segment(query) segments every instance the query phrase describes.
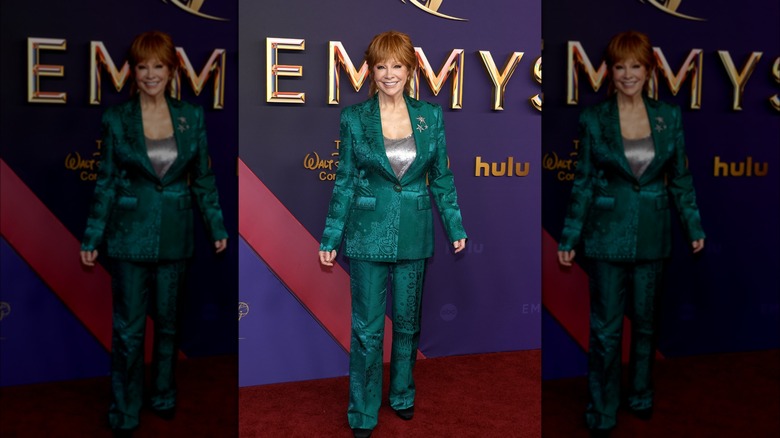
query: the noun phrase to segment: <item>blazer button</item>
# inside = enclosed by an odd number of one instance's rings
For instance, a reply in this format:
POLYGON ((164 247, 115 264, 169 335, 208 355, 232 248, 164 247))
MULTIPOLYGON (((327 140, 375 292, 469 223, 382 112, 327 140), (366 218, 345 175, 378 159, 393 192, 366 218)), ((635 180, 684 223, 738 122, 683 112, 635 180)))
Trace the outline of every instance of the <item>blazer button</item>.
POLYGON ((393 187, 396 192, 400 192, 402 191, 402 187, 399 185, 394 185, 394 187, 393 187))
POLYGON ((638 192, 639 190, 640 192, 640 186, 638 185, 633 185, 633 190, 638 192))
POLYGON ((160 192, 164 189, 163 188, 161 185, 157 185, 156 188, 157 191, 160 192))

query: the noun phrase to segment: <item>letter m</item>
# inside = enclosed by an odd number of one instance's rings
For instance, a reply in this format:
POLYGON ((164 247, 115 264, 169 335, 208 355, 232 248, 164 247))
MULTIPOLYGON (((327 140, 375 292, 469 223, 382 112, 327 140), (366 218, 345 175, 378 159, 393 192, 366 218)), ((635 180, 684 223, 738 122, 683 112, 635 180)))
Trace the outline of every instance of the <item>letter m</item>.
POLYGON ((578 102, 578 70, 582 69, 586 72, 590 84, 594 91, 598 91, 603 84, 607 76, 607 68, 606 64, 603 60, 597 69, 594 68, 582 45, 579 41, 569 41, 567 55, 567 90, 566 103, 570 105, 576 105, 578 102))
POLYGON ((419 47, 415 47, 415 51, 417 56, 419 66, 414 75, 412 94, 419 99, 419 80, 420 72, 424 76, 435 97, 440 92, 444 84, 451 74, 453 75, 452 83, 451 104, 451 109, 462 109, 463 99, 463 77, 464 49, 453 49, 437 74, 430 64, 423 50, 419 47))
POLYGON ((328 87, 328 104, 334 105, 339 103, 340 95, 340 68, 344 67, 346 73, 350 83, 356 92, 360 90, 369 75, 367 62, 363 62, 358 70, 356 69, 344 47, 340 41, 330 41, 329 46, 328 87))
POLYGON ((213 109, 224 109, 224 102, 226 54, 225 49, 214 49, 206 64, 200 72, 197 74, 183 48, 177 47, 176 51, 179 59, 180 67, 174 79, 173 86, 173 95, 177 98, 181 98, 181 73, 183 72, 191 85, 196 96, 199 96, 209 78, 213 76, 214 84, 213 109))
POLYGON ((106 69, 113 84, 117 92, 121 91, 130 76, 130 69, 129 64, 126 60, 120 69, 117 68, 103 42, 99 41, 92 41, 90 45, 90 76, 89 103, 92 105, 99 105, 101 101, 101 73, 103 68, 106 69))

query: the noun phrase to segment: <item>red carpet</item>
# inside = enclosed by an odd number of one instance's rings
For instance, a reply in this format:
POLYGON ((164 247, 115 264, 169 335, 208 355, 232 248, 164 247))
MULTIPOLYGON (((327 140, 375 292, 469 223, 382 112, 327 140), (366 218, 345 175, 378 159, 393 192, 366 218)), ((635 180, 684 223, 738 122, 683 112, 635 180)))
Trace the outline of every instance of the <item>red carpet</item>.
MULTIPOLYGON (((110 399, 109 377, 82 380, 0 388, 0 435, 4 438, 18 437, 43 438, 96 438, 113 436, 107 424, 107 411, 110 399)), ((210 357, 181 360, 178 367, 177 378, 179 394, 176 417, 171 421, 163 421, 147 410, 142 410, 141 425, 134 437, 237 437, 237 357, 210 357)))
MULTIPOLYGON (((672 358, 656 361, 655 376, 656 399, 653 418, 649 421, 641 421, 623 409, 618 414, 618 424, 611 437, 616 438, 670 437, 757 438, 780 436, 780 350, 672 358)), ((586 379, 578 378, 547 381, 543 382, 543 437, 589 437, 582 415, 587 402, 586 379)))
MULTIPOLYGON (((374 437, 540 437, 588 437, 581 415, 586 402, 585 378, 577 378, 540 382, 540 351, 529 351, 428 359, 419 362, 415 372, 418 389, 415 418, 408 422, 398 419, 387 405, 383 406, 374 437), (541 389, 545 392, 541 408, 539 401, 541 389)), ((351 437, 346 420, 347 378, 340 378, 260 386, 237 389, 235 357, 193 358, 181 361, 178 374, 180 396, 177 417, 168 423, 144 410, 137 437, 236 437, 239 432, 241 437, 351 437)), ((618 426, 612 437, 725 437, 756 438, 780 436, 780 350, 664 359, 656 363, 656 412, 649 422, 640 421, 624 411, 619 411, 618 426)), ((110 389, 108 377, 83 380, 0 388, 0 437, 111 437, 105 421, 110 389)))
MULTIPOLYGON (((539 350, 436 358, 418 361, 415 370, 417 392, 414 420, 404 421, 397 417, 387 403, 388 369, 385 365, 383 405, 380 410, 379 423, 372 436, 377 438, 388 437, 539 437, 541 432, 540 379, 541 354, 539 350)), ((240 408, 239 429, 241 438, 264 437, 352 437, 346 418, 346 409, 348 401, 348 378, 339 378, 241 388, 239 392, 240 408)))

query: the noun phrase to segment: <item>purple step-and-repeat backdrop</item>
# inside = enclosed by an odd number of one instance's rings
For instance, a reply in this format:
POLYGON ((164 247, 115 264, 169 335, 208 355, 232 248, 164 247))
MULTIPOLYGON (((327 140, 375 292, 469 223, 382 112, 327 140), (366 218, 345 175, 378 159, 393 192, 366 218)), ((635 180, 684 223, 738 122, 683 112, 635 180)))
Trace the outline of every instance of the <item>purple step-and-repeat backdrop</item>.
MULTIPOLYGON (((467 253, 453 258, 437 221, 437 254, 430 262, 425 294, 421 354, 432 356, 539 348, 542 321, 546 379, 584 373, 584 350, 568 313, 540 308, 541 239, 558 237, 570 186, 570 167, 576 160, 576 118, 581 108, 603 99, 605 88, 595 91, 587 71, 589 61, 596 79, 605 43, 616 32, 632 28, 649 33, 666 68, 659 78, 659 98, 683 106, 689 157, 708 240, 704 256, 690 257, 678 228, 662 314, 660 351, 667 356, 778 348, 778 254, 772 250, 778 244, 778 58, 780 6, 775 2, 755 2, 736 8, 689 0, 673 8, 657 1, 610 1, 597 5, 567 0, 544 1, 544 45, 549 74, 541 87, 539 2, 492 2, 489 7, 461 0, 436 3, 398 0, 379 2, 205 2, 195 7, 175 0, 147 0, 130 4, 87 0, 75 5, 47 0, 33 4, 2 4, 2 43, 0 145, 4 181, 22 182, 13 198, 42 205, 48 216, 29 221, 58 227, 59 238, 74 242, 81 237, 92 189, 102 110, 128 97, 121 71, 130 39, 143 30, 158 29, 170 32, 190 63, 182 80, 181 97, 205 106, 213 164, 231 237, 230 253, 215 259, 200 228, 183 323, 183 351, 189 355, 233 354, 236 350, 235 303, 238 289, 241 386, 347 374, 347 357, 342 338, 331 326, 333 310, 316 306, 293 285, 298 267, 316 262, 316 253, 290 261, 273 248, 239 236, 236 154, 250 173, 250 183, 269 189, 273 200, 287 215, 279 226, 257 231, 247 221, 247 234, 272 234, 298 226, 311 241, 319 240, 332 184, 340 108, 367 98, 367 86, 353 90, 365 46, 373 35, 391 28, 409 33, 429 64, 420 72, 419 96, 444 106, 449 152, 470 239, 467 253), (545 116, 537 111, 545 90, 545 116)), ((108 374, 105 321, 111 317, 91 294, 107 294, 107 289, 74 290, 56 268, 76 250, 58 246, 32 255, 15 242, 34 242, 38 233, 3 228, 0 246, 0 386, 108 374), (72 306, 81 292, 87 305, 72 306)), ((25 215, 3 201, 3 219, 25 215)), ((72 284, 86 284, 76 264, 72 284)), ((344 288, 323 293, 349 294, 344 288)))
MULTIPOLYGON (((349 327, 348 288, 343 281, 336 290, 327 290, 326 273, 318 271, 315 241, 320 239, 333 183, 339 131, 339 112, 345 106, 367 99, 368 84, 354 91, 365 49, 372 36, 390 29, 408 33, 430 64, 420 72, 419 97, 444 107, 448 151, 469 240, 466 254, 453 256, 437 218, 436 253, 429 262, 423 299, 421 353, 427 357, 541 348, 540 246, 541 172, 540 162, 541 112, 534 106, 541 103, 540 2, 501 0, 487 4, 450 0, 432 6, 427 2, 392 0, 361 2, 340 0, 324 2, 239 2, 239 45, 240 51, 239 154, 248 171, 241 176, 241 245, 240 262, 239 381, 241 386, 347 375, 348 360, 343 333, 349 327), (296 229, 310 249, 291 259, 284 239, 273 245, 265 242, 296 229), (260 225, 246 210, 256 209, 259 215, 276 208, 283 210, 278 223, 260 225), (272 199, 244 198, 244 180, 248 186, 268 188, 272 199), (342 305, 337 310, 316 301, 316 294, 335 294, 342 305), (308 285, 297 288, 303 275, 313 275, 308 285)), ((348 270, 348 261, 340 257, 339 264, 348 270)))
MULTIPOLYGON (((543 122, 543 227, 553 239, 558 240, 571 187, 572 165, 576 160, 577 116, 583 107, 601 101, 606 95, 606 81, 599 91, 594 90, 606 43, 612 35, 631 28, 649 34, 659 61, 658 98, 682 106, 688 157, 707 239, 702 257, 692 257, 677 222, 675 232, 675 248, 668 272, 668 287, 662 299, 659 352, 668 356, 769 349, 779 347, 778 301, 780 288, 778 242, 779 175, 780 115, 780 30, 780 5, 776 0, 735 4, 691 0, 680 2, 610 0, 598 3, 569 0, 552 0, 543 2, 544 56, 548 71, 544 82, 545 104, 543 122)), ((545 379, 585 373, 584 346, 572 341, 582 337, 562 303, 545 304, 543 361, 545 379)), ((566 273, 553 269, 544 272, 544 283, 566 273)))
POLYGON ((196 9, 178 0, 143 0, 128 2, 88 0, 73 2, 47 0, 32 2, 2 2, 2 28, 0 152, 3 166, 2 233, 0 306, 0 386, 105 375, 109 373, 110 305, 110 288, 98 273, 79 268, 77 241, 81 239, 94 186, 96 161, 99 157, 100 119, 105 108, 129 98, 129 85, 122 71, 131 39, 140 32, 156 29, 170 33, 179 49, 182 61, 181 98, 205 107, 211 157, 231 242, 227 254, 214 257, 211 243, 197 217, 196 244, 182 316, 182 351, 188 356, 237 354, 236 300, 239 241, 237 219, 237 105, 238 99, 237 2, 205 2, 196 9), (43 245, 44 250, 28 251, 43 234, 68 245, 43 245), (6 225, 19 218, 40 226, 26 229, 6 225), (24 205, 41 205, 42 216, 32 218, 24 205), (11 191, 12 181, 21 182, 11 191))

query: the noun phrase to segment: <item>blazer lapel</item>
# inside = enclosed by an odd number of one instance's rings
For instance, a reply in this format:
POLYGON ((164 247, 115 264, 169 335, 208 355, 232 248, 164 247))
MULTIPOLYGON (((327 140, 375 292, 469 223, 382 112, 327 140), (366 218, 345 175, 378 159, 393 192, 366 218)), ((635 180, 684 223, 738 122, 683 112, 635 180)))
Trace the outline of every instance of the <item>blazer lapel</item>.
POLYGON ((659 109, 656 103, 645 98, 645 105, 647 110, 655 152, 654 158, 648 166, 640 179, 641 181, 645 181, 654 178, 666 160, 668 148, 664 147, 666 142, 670 141, 667 123, 659 109))
POLYGON ((433 130, 429 124, 435 123, 431 118, 431 114, 426 113, 423 109, 423 105, 418 101, 405 96, 406 101, 416 147, 416 156, 404 175, 402 181, 416 178, 420 170, 427 161, 427 157, 429 150, 430 136, 433 130))
POLYGON ((142 112, 140 102, 140 98, 136 96, 130 108, 130 126, 132 126, 133 134, 129 145, 133 151, 144 170, 154 179, 158 179, 150 160, 148 154, 144 131, 142 112))
POLYGON ((193 127, 195 120, 188 118, 178 102, 166 96, 175 138, 177 149, 177 156, 174 162, 162 178, 163 181, 168 181, 177 177, 184 168, 189 159, 190 153, 189 142, 192 137, 193 127))
POLYGON ((378 162, 378 167, 383 170, 388 178, 394 181, 398 181, 388 159, 385 147, 378 98, 376 94, 372 99, 368 101, 366 108, 361 114, 361 123, 368 149, 378 162))
POLYGON ((606 108, 605 118, 606 122, 604 127, 605 137, 608 142, 608 147, 612 156, 615 160, 620 168, 627 177, 631 178, 635 178, 626 158, 624 146, 616 97, 613 97, 611 103, 606 108))

